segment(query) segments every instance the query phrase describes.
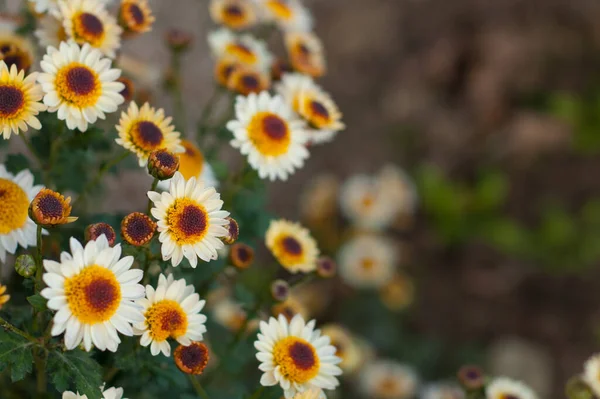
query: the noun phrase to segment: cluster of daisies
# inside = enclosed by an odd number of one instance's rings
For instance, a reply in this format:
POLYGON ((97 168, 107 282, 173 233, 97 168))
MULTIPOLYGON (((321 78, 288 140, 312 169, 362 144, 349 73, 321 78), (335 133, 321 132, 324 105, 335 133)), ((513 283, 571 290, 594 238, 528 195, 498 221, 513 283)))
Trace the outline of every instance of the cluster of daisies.
POLYGON ((309 12, 298 0, 212 0, 210 4, 211 15, 214 21, 223 26, 209 35, 208 41, 216 61, 215 80, 227 90, 239 94, 235 102, 235 118, 226 125, 233 135, 231 145, 247 157, 249 164, 258 171, 260 178, 285 180, 304 164, 309 155, 308 146, 331 141, 337 133, 345 128, 340 110, 329 94, 314 81, 325 73, 325 59, 321 42, 311 30, 313 23, 309 12), (270 34, 274 24, 282 31, 288 58, 277 58, 268 49, 265 36, 270 34), (258 36, 262 32, 263 40, 258 36))

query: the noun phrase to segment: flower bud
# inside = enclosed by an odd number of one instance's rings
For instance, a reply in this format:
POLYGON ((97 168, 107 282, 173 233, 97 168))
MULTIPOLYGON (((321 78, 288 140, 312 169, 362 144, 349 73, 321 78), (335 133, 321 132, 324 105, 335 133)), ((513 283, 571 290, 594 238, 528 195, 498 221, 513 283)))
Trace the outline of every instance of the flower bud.
POLYGON ((241 243, 237 243, 231 246, 230 255, 230 260, 232 264, 236 267, 240 269, 245 269, 251 266, 253 262, 254 258, 254 250, 249 246, 245 244, 241 243))
POLYGON ((21 276, 25 278, 30 278, 34 276, 37 270, 35 261, 33 257, 28 254, 17 256, 15 264, 15 271, 21 276))
POLYGON ((86 242, 98 239, 101 235, 105 235, 107 239, 110 246, 114 246, 116 239, 116 234, 113 228, 109 224, 105 223, 95 223, 97 224, 92 224, 87 227, 85 231, 85 238, 86 242))
POLYGON ((184 51, 188 49, 192 42, 193 38, 191 34, 187 32, 177 29, 171 29, 167 32, 166 39, 167 43, 173 51, 184 51))
POLYGON ((79 218, 76 217, 71 217, 70 215, 72 208, 70 204, 72 198, 68 197, 66 198, 59 193, 44 187, 34 198, 29 207, 29 216, 36 224, 47 227, 51 227, 74 222, 79 218))
POLYGON ((278 279, 273 282, 271 286, 271 291, 272 297, 276 300, 281 302, 286 300, 288 298, 290 291, 290 287, 288 283, 284 280, 278 279))
POLYGON ((121 233, 123 240, 132 245, 137 246, 142 246, 150 242, 154 235, 157 226, 156 223, 145 214, 139 212, 135 212, 126 216, 121 223, 121 233))
POLYGON ((485 376, 481 368, 477 366, 467 365, 460 368, 457 375, 460 383, 468 390, 475 390, 479 389, 483 387, 485 382, 485 376))
POLYGON ((180 164, 179 157, 173 153, 165 149, 160 149, 152 152, 149 157, 148 162, 148 173, 155 178, 161 180, 166 180, 172 178, 179 168, 180 164))
POLYGON ((327 257, 322 257, 317 260, 317 273, 320 277, 325 278, 330 278, 336 275, 337 268, 337 264, 331 258, 327 257))
POLYGON ((174 357, 177 367, 183 372, 187 374, 198 375, 202 374, 208 363, 210 357, 208 348, 204 343, 198 342, 192 342, 189 346, 179 345, 174 352, 174 357))
POLYGON ((227 236, 221 238, 221 239, 225 244, 230 245, 234 243, 238 240, 239 234, 239 226, 236 220, 230 217, 225 218, 230 223, 225 227, 229 230, 227 236))

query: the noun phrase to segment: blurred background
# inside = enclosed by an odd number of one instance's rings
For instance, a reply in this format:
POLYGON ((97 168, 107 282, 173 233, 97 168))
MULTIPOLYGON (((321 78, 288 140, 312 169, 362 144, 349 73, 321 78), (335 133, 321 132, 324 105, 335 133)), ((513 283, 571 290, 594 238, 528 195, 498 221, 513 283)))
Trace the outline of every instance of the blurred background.
MULTIPOLYGON (((433 379, 448 375, 464 362, 481 362, 489 371, 525 380, 544 398, 562 398, 565 380, 580 371, 584 360, 597 349, 600 289, 600 125, 600 2, 593 0, 305 0, 316 19, 316 32, 324 42, 330 71, 320 82, 333 96, 344 113, 347 129, 332 143, 314 148, 309 163, 286 183, 273 184, 269 191, 272 212, 298 220, 303 191, 315 176, 327 172, 341 180, 357 172, 374 173, 390 162, 402 167, 414 180, 420 196, 418 213, 411 226, 393 234, 403 249, 403 263, 415 280, 415 301, 402 315, 402 330, 387 330, 393 340, 406 340, 418 354, 399 353, 420 362, 433 379), (415 336, 427 344, 416 345, 415 336)), ((125 43, 125 52, 149 68, 140 83, 155 91, 153 102, 171 112, 171 100, 161 93, 162 72, 168 65, 168 53, 163 37, 174 26, 194 35, 193 47, 184 60, 184 83, 190 130, 213 90, 213 64, 205 37, 213 27, 205 0, 150 1, 157 20, 152 32, 125 43)), ((149 181, 133 170, 112 178, 106 207, 128 211, 144 197, 149 181)), ((223 161, 240 158, 233 150, 220 155, 223 161)), ((13 9, 19 1, 8 1, 13 9)), ((377 329, 377 324, 361 328, 377 329)))

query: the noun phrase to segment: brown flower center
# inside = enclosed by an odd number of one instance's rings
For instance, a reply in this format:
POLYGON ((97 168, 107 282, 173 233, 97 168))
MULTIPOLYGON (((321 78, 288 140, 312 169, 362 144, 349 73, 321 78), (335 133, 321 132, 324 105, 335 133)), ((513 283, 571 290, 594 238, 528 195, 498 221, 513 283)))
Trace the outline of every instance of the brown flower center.
POLYGON ((11 86, 0 86, 0 117, 8 117, 13 116, 19 112, 23 108, 24 102, 24 96, 22 91, 15 87, 11 86))

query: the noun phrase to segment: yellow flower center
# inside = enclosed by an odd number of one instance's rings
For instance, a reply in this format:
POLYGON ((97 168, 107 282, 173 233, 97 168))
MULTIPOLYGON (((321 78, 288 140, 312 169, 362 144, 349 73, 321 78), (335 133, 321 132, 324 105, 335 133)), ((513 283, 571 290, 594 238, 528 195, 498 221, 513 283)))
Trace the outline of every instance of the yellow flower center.
POLYGON ((55 79, 55 84, 58 95, 65 101, 79 108, 84 108, 95 105, 101 94, 101 84, 97 73, 84 64, 76 63, 71 63, 61 68, 58 72, 55 79))
POLYGON ((248 65, 253 65, 258 61, 258 57, 251 49, 240 43, 231 43, 226 46, 225 51, 226 55, 233 56, 241 62, 248 65))
POLYGON ((302 116, 313 126, 319 129, 326 127, 331 123, 331 115, 327 107, 318 99, 309 97, 304 100, 304 104, 302 108, 302 116))
POLYGON ((65 295, 70 309, 74 316, 83 324, 95 324, 107 321, 116 313, 121 301, 121 287, 113 272, 107 268, 96 265, 92 265, 85 268, 78 274, 66 279, 65 284, 65 295))
POLYGON ((102 20, 92 13, 84 12, 76 13, 72 19, 73 27, 74 39, 79 43, 87 42, 94 47, 98 47, 101 46, 105 36, 105 29, 102 20))
POLYGON ((250 140, 259 152, 266 156, 279 156, 287 152, 291 142, 290 132, 287 122, 277 115, 269 112, 259 112, 251 120, 248 127, 248 135, 250 140))
POLYGON ((154 122, 143 120, 135 122, 130 130, 131 141, 134 145, 145 152, 150 152, 163 147, 164 137, 162 130, 154 122))
POLYGON ((303 262, 304 256, 304 252, 302 244, 299 240, 292 236, 287 234, 281 234, 275 241, 273 249, 272 248, 273 253, 282 265, 287 266, 292 266, 303 262))
POLYGON ((28 217, 29 200, 25 191, 17 184, 9 180, 0 178, 0 208, 0 234, 7 234, 24 226, 28 217))
POLYGON ((179 171, 187 181, 191 178, 199 176, 202 172, 204 164, 204 157, 202 153, 193 143, 183 140, 182 144, 186 151, 177 155, 179 155, 180 164, 179 171))
POLYGON ((221 11, 221 18, 224 24, 235 28, 238 27, 242 27, 246 24, 248 20, 248 16, 247 11, 241 4, 233 3, 225 6, 221 11))
POLYGON ((266 5, 273 14, 280 18, 284 20, 290 20, 293 16, 293 11, 285 1, 281 0, 270 0, 266 2, 266 5))
POLYGON ((378 385, 376 391, 376 396, 383 398, 394 398, 405 393, 404 385, 403 381, 395 379, 391 377, 386 377, 381 380, 378 385))
POLYGON ((209 223, 209 218, 206 209, 200 204, 194 200, 187 198, 178 198, 167 211, 167 223, 170 229, 171 235, 178 245, 191 244, 197 243, 203 239, 208 231, 209 223))
POLYGON ((302 384, 311 380, 317 376, 320 368, 320 362, 315 349, 312 344, 302 338, 294 337, 287 337, 277 342, 274 347, 273 352, 274 363, 280 367, 280 372, 282 376, 291 382, 302 384))
POLYGON ((21 114, 26 108, 26 95, 23 91, 22 88, 11 84, 0 85, 0 120, 7 119, 18 119, 21 114))
POLYGON ((364 271, 369 271, 373 270, 376 265, 376 263, 373 259, 369 258, 365 258, 361 260, 361 266, 364 271))
POLYGON ((146 323, 148 327, 151 337, 158 342, 164 341, 170 337, 175 339, 183 335, 187 332, 187 328, 188 324, 187 315, 176 301, 170 300, 163 300, 154 304, 148 308, 145 314, 146 323))

